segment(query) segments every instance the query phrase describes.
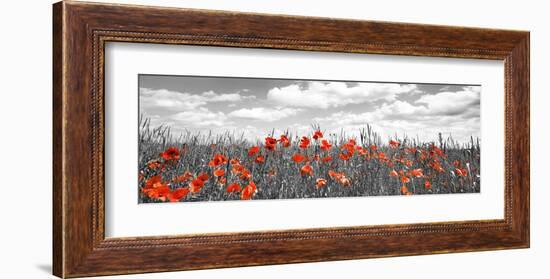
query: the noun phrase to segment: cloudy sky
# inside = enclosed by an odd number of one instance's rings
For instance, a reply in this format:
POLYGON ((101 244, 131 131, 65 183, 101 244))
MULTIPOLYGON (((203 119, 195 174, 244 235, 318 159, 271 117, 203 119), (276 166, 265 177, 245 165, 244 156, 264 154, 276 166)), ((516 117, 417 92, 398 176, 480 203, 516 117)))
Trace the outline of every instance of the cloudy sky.
POLYGON ((226 131, 236 131, 251 140, 262 139, 274 129, 277 136, 287 129, 294 134, 306 134, 312 131, 311 124, 319 124, 325 133, 332 133, 354 135, 368 123, 385 139, 395 135, 402 136, 417 137, 424 141, 434 141, 440 131, 445 136, 451 135, 456 140, 464 142, 469 140, 470 136, 480 137, 480 86, 398 83, 323 81, 315 81, 249 78, 206 77, 139 75, 139 93, 140 113, 151 119, 153 126, 163 124, 170 125, 175 133, 185 131, 222 133, 226 131))

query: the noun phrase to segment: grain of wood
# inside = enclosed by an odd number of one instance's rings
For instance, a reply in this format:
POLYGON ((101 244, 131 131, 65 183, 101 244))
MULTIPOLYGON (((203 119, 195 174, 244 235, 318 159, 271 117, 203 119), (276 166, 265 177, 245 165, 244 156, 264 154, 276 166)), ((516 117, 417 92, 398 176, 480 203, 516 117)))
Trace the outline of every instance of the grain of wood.
POLYGON ((529 246, 529 32, 472 28, 272 15, 74 2, 68 1, 54 4, 53 41, 53 136, 53 212, 53 272, 60 277, 72 277, 275 264, 443 253, 523 248, 529 246), (269 232, 105 239, 104 226, 104 187, 103 166, 104 125, 103 92, 104 44, 111 41, 303 50, 470 58, 503 60, 505 64, 506 100, 505 151, 505 219, 440 223, 296 230, 269 232))

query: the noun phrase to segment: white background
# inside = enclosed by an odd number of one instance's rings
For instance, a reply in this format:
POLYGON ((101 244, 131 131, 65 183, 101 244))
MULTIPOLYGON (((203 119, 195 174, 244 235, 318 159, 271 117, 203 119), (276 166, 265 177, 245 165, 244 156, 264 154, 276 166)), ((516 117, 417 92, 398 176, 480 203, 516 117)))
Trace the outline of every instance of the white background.
POLYGON ((163 235, 272 230, 306 228, 469 220, 504 219, 504 143, 504 69, 501 61, 332 53, 191 46, 158 45, 127 43, 109 43, 106 48, 106 117, 106 172, 106 237, 150 236, 163 235), (397 196, 325 199, 259 200, 244 202, 209 202, 154 204, 140 204, 136 203, 137 191, 137 121, 138 117, 137 78, 139 73, 185 75, 244 76, 278 78, 396 81, 459 84, 481 84, 481 159, 481 194, 471 194, 397 196), (227 218, 227 216, 249 216, 250 218, 227 218))
MULTIPOLYGON (((431 1, 346 1, 282 0, 248 1, 243 0, 221 1, 196 0, 192 1, 135 1, 131 2, 174 6, 232 10, 380 20, 530 30, 531 34, 531 207, 531 249, 347 261, 180 272, 126 276, 122 278, 281 278, 293 276, 323 278, 345 277, 352 278, 397 278, 402 277, 443 278, 548 278, 549 272, 545 265, 550 257, 550 217, 548 219, 550 190, 547 180, 547 161, 550 156, 548 125, 550 97, 550 85, 546 80, 549 74, 550 22, 545 1, 461 1, 457 2, 431 1)), ((0 153, 0 169, 2 193, 1 211, 2 228, 0 232, 0 278, 50 278, 51 258, 51 5, 51 1, 8 1, 0 8, 0 23, 2 34, 0 49, 0 83, 2 90, 0 105, 1 122, 0 153)))

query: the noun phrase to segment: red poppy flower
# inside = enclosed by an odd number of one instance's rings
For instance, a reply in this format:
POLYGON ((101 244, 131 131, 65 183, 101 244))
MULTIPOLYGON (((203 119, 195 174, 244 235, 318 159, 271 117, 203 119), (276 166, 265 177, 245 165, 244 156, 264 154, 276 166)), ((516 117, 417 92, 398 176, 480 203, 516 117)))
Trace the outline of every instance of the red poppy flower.
POLYGON ((316 140, 321 139, 319 138, 323 138, 323 133, 320 131, 318 130, 314 132, 313 138, 316 140))
POLYGON ((221 154, 217 154, 213 156, 212 160, 210 160, 208 165, 211 167, 216 167, 221 165, 227 163, 227 157, 221 154))
POLYGON ((413 154, 417 152, 417 148, 412 147, 410 148, 406 148, 405 151, 409 153, 413 154))
POLYGON ((193 193, 198 193, 200 190, 204 185, 204 181, 200 179, 196 179, 192 181, 191 181, 189 185, 190 192, 193 193))
POLYGON ((265 140, 265 148, 268 150, 272 151, 276 149, 277 140, 274 138, 270 137, 266 137, 265 140))
POLYGON ((328 162, 332 161, 332 157, 331 156, 328 156, 321 158, 321 161, 325 163, 328 162))
POLYGON ((351 155, 347 153, 340 153, 339 156, 340 159, 346 161, 348 161, 351 157, 351 155))
POLYGON ((179 188, 167 194, 167 199, 171 202, 177 202, 184 198, 189 192, 190 192, 188 188, 179 188))
POLYGON ((162 181, 161 177, 157 175, 152 177, 147 180, 145 186, 141 190, 142 193, 146 194, 149 198, 154 199, 164 199, 166 195, 166 194, 170 192, 170 189, 166 183, 162 182, 162 181))
POLYGON ((222 154, 216 154, 209 163, 208 165, 211 167, 215 167, 219 166, 223 164, 226 164, 228 161, 227 157, 222 154))
POLYGON ((209 175, 206 173, 204 172, 202 173, 196 178, 204 182, 208 180, 209 179, 209 175))
POLYGON ((394 170, 391 170, 389 175, 393 177, 398 177, 398 173, 394 170))
POLYGON ((180 152, 178 148, 174 147, 170 147, 160 154, 160 155, 162 158, 169 161, 170 160, 179 160, 180 156, 180 152))
POLYGON ((402 183, 406 183, 410 182, 410 179, 406 176, 401 176, 401 181, 402 183))
POLYGON ((236 165, 240 164, 240 163, 239 159, 235 158, 234 158, 230 160, 230 164, 232 165, 236 165))
POLYGON ((461 164, 461 162, 457 160, 455 160, 454 162, 453 160, 453 164, 456 168, 460 168, 461 164))
POLYGON ((249 170, 245 168, 244 168, 240 175, 240 179, 245 180, 249 180, 251 178, 251 174, 249 170))
POLYGON ((265 158, 264 157, 260 155, 261 156, 257 156, 255 159, 255 162, 259 164, 261 164, 265 162, 265 158))
POLYGON ((299 147, 303 149, 309 148, 308 147, 310 143, 310 139, 308 137, 304 136, 303 136, 300 141, 300 143, 299 147))
POLYGON ((435 170, 441 173, 445 172, 444 171, 444 170, 440 163, 436 161, 432 161, 434 162, 430 162, 430 166, 435 170))
POLYGON ((145 188, 157 188, 165 185, 162 181, 162 179, 160 175, 155 175, 157 176, 153 176, 147 180, 145 184, 145 188))
POLYGON ((232 172, 235 174, 239 174, 245 169, 244 166, 243 166, 239 164, 236 164, 232 166, 232 172))
POLYGON ((400 146, 400 142, 392 140, 390 140, 389 143, 390 147, 393 148, 398 148, 400 146))
POLYGON ((350 139, 347 143, 343 144, 342 148, 346 150, 348 153, 349 157, 351 157, 355 151, 356 149, 356 141, 354 139, 350 139))
POLYGON ((297 153, 292 156, 292 160, 297 163, 300 163, 302 162, 307 158, 302 155, 298 153, 297 153))
POLYGON ((431 185, 432 186, 430 181, 428 180, 426 180, 424 184, 425 188, 427 189, 431 189, 431 185))
POLYGON ((405 160, 405 165, 408 167, 412 167, 413 163, 411 160, 405 160))
POLYGON ((318 178, 317 180, 316 178, 316 188, 318 189, 326 185, 327 184, 327 180, 322 178, 318 178))
POLYGON ((277 141, 275 138, 271 137, 266 137, 265 140, 265 144, 268 145, 274 145, 278 142, 277 141))
POLYGON ((242 191, 241 190, 241 186, 237 183, 233 183, 229 185, 226 190, 227 193, 238 192, 242 191))
POLYGON ((321 147, 319 147, 323 150, 329 150, 332 146, 328 140, 324 139, 321 142, 321 147))
POLYGON ((330 169, 328 173, 329 175, 329 176, 341 185, 345 187, 350 186, 351 184, 351 182, 349 178, 347 178, 343 172, 339 173, 331 170, 330 169))
POLYGON ((351 185, 351 183, 350 179, 343 175, 338 179, 337 178, 337 182, 342 186, 347 187, 351 185))
POLYGON ((357 149, 359 154, 363 156, 368 155, 369 153, 369 151, 365 148, 361 148, 363 147, 358 146, 359 148, 357 149))
POLYGON ((241 199, 243 200, 247 200, 251 199, 253 195, 257 192, 257 188, 254 182, 252 181, 242 190, 241 195, 241 199))
POLYGON ((191 178, 192 178, 193 174, 188 171, 187 171, 182 175, 178 176, 173 179, 174 182, 177 183, 181 183, 185 182, 191 178))
POLYGON ((213 173, 214 176, 219 177, 223 176, 225 174, 225 170, 223 169, 216 169, 213 173))
POLYGON ((377 146, 373 144, 373 145, 370 146, 371 150, 376 151, 377 150, 377 146))
POLYGON ((455 170, 455 174, 458 176, 466 177, 467 175, 467 170, 463 168, 464 169, 456 168, 455 170))
POLYGON ((306 175, 313 176, 313 169, 309 164, 305 164, 307 165, 302 166, 300 170, 301 174, 302 175, 306 175))
POLYGON ((411 170, 411 176, 419 178, 419 177, 423 177, 423 173, 422 169, 415 169, 411 170))
POLYGON ((257 146, 253 146, 249 149, 248 154, 248 156, 253 156, 260 151, 260 148, 257 146))
POLYGON ((286 135, 281 135, 279 141, 285 148, 290 146, 290 141, 286 135))
POLYGON ((332 170, 329 170, 328 173, 330 177, 334 179, 338 179, 342 177, 343 175, 343 173, 339 173, 332 170))
POLYGON ((444 155, 443 151, 434 145, 433 144, 430 148, 431 150, 430 152, 432 156, 437 155, 435 156, 440 156, 440 157, 444 155))
POLYGON ((150 169, 158 169, 162 165, 159 160, 152 160, 147 163, 147 164, 150 169))
POLYGON ((152 199, 158 199, 164 201, 165 201, 166 197, 170 192, 170 188, 165 184, 162 184, 162 186, 154 187, 156 188, 142 189, 143 194, 144 193, 147 194, 148 197, 152 199))

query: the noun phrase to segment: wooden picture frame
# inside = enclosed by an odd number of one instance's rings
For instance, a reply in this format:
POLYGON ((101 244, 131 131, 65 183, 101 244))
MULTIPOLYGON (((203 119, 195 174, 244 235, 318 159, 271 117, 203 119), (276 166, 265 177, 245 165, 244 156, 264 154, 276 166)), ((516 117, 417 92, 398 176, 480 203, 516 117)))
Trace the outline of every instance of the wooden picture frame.
POLYGON ((529 32, 472 28, 275 15, 88 3, 64 1, 53 5, 53 217, 53 273, 60 277, 73 277, 292 263, 505 249, 529 247, 529 32), (113 42, 128 42, 281 49, 315 51, 484 59, 504 61, 505 77, 505 157, 505 198, 504 219, 471 221, 308 229, 265 232, 229 233, 161 237, 105 238, 104 211, 104 45, 113 42))

